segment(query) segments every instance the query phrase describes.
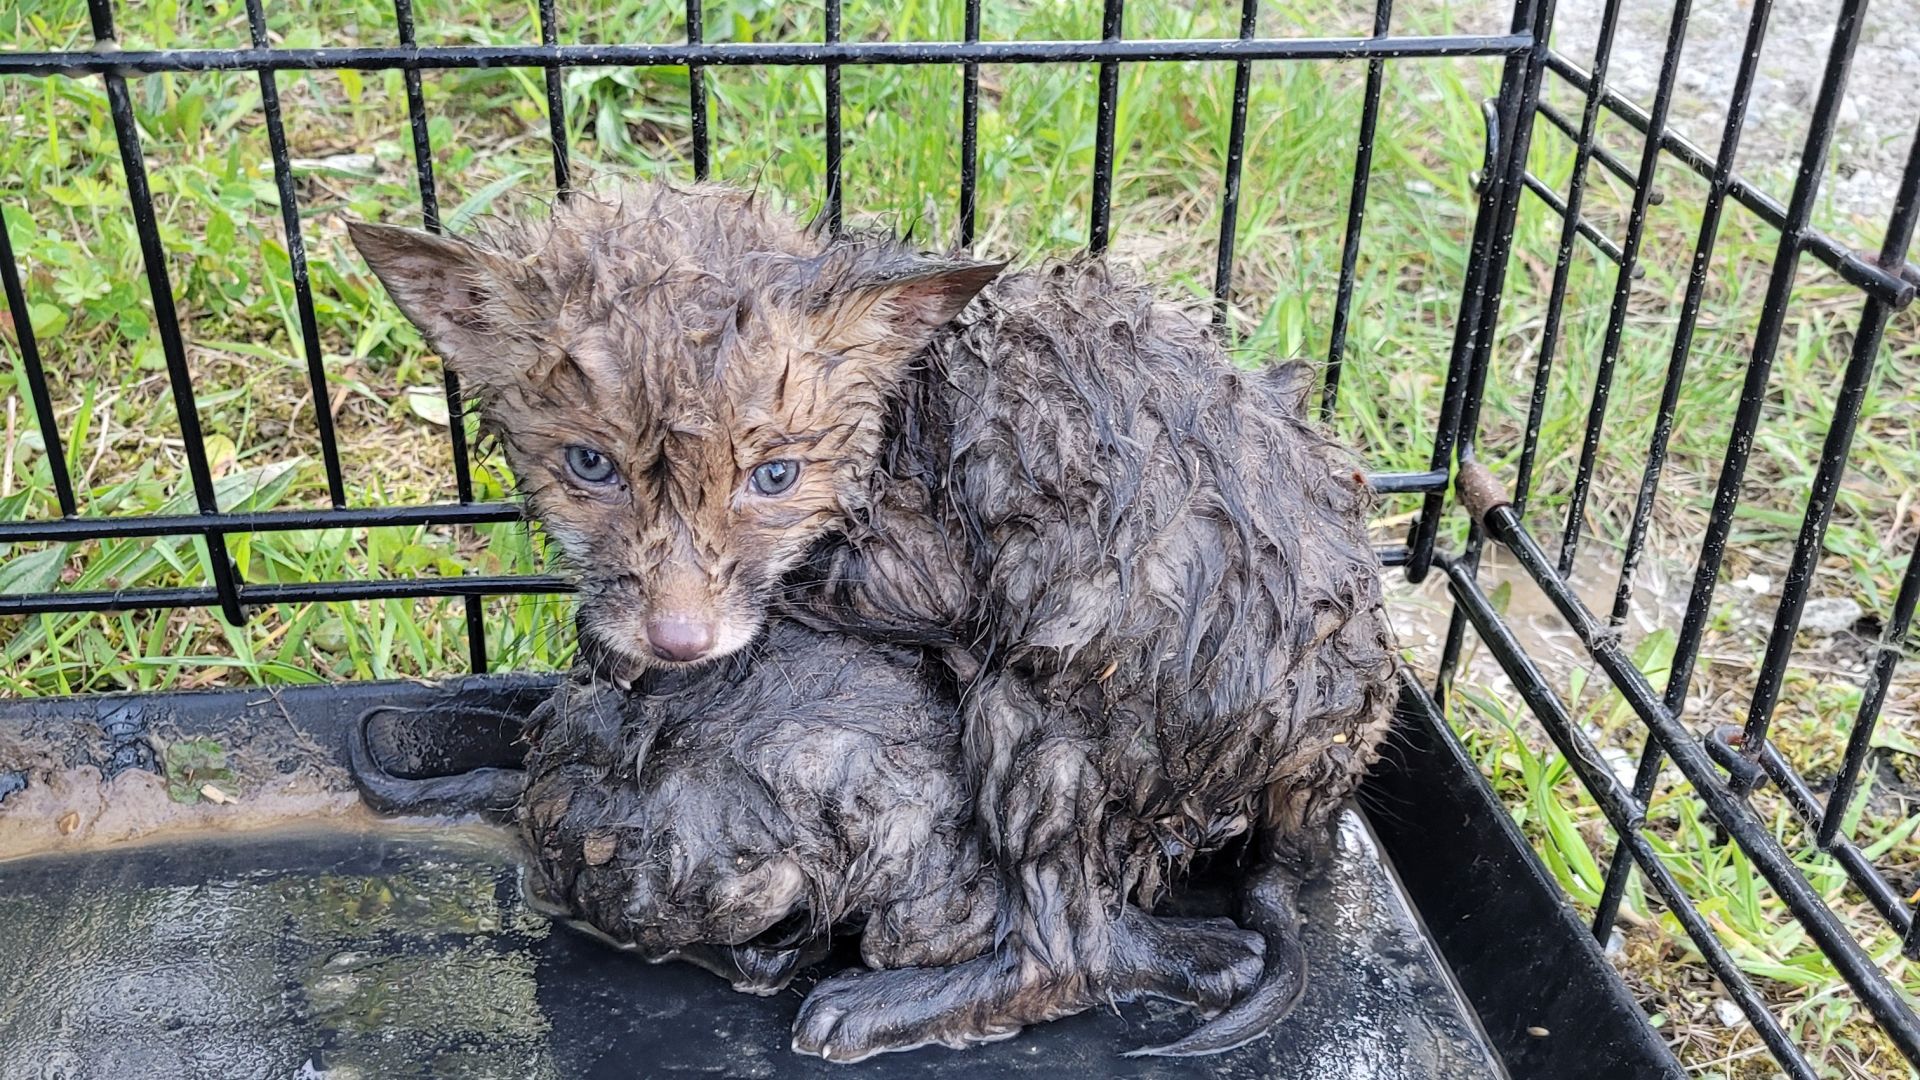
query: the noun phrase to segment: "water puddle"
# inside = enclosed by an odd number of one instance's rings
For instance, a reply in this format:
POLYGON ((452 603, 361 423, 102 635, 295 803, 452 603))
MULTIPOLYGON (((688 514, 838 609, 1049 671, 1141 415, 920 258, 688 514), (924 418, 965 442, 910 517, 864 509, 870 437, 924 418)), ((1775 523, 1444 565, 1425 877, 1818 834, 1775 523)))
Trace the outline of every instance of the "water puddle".
MULTIPOLYGON (((851 1072, 788 1052, 786 1035, 805 983, 772 1000, 737 994, 711 975, 683 965, 651 966, 534 916, 521 902, 512 836, 486 827, 443 824, 425 828, 306 828, 190 837, 0 862, 0 1037, 0 1077, 283 1077, 846 1076, 851 1072)), ((1306 1002, 1276 1035, 1230 1055, 1189 1064, 1120 1058, 1119 1050, 1173 1036, 1195 1022, 1185 1010, 1150 1003, 1087 1014, 965 1053, 927 1049, 865 1067, 930 1076, 1117 1076, 1304 1077, 1332 1080, 1497 1076, 1481 1041, 1357 816, 1347 817, 1334 871, 1305 894, 1311 985, 1306 1002)))

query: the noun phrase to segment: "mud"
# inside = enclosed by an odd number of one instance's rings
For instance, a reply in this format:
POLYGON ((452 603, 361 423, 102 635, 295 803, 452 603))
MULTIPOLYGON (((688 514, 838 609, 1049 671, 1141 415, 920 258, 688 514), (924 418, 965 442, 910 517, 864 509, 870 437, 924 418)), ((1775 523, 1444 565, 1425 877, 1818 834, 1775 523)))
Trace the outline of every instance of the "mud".
MULTIPOLYGON (((1575 667, 1586 668, 1596 679, 1602 676, 1573 631, 1531 579, 1503 549, 1489 545, 1481 564, 1478 580, 1493 597, 1521 644, 1542 668, 1564 685, 1564 676, 1575 667)), ((1384 581, 1392 620, 1401 642, 1423 663, 1437 658, 1446 634, 1451 602, 1444 573, 1436 571, 1417 587, 1395 572, 1384 581)), ((1637 569, 1632 601, 1623 631, 1629 646, 1662 627, 1678 627, 1686 608, 1689 568, 1648 556, 1637 569)), ((1601 543, 1588 542, 1569 576, 1569 583, 1590 610, 1604 617, 1612 608, 1620 570, 1619 553, 1601 543)))
POLYGON ((241 832, 324 819, 371 820, 361 808, 349 776, 327 748, 286 719, 278 724, 241 716, 215 736, 193 736, 152 703, 107 699, 91 723, 53 714, 0 728, 0 814, 0 860, 47 852, 95 850, 104 846, 198 832, 241 832), (219 769, 197 775, 178 767, 167 776, 171 749, 173 762, 182 766, 193 751, 214 753, 219 769), (206 783, 218 792, 210 797, 200 793, 206 783))
POLYGON ((47 852, 93 850, 101 847, 200 832, 241 832, 325 819, 343 819, 341 824, 356 825, 372 822, 351 790, 335 790, 309 780, 293 779, 277 786, 244 785, 235 802, 220 805, 204 799, 189 805, 175 800, 169 793, 165 779, 148 771, 128 771, 108 780, 90 766, 31 774, 29 785, 0 804, 0 860, 47 852))

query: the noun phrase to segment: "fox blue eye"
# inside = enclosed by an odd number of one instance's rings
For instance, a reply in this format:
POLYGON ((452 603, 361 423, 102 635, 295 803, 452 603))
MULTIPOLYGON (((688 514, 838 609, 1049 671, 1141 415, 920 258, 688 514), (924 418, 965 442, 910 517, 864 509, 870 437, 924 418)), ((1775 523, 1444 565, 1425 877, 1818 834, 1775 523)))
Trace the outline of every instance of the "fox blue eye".
POLYGON ((605 455, 588 447, 575 446, 567 448, 565 454, 567 466, 576 479, 586 484, 597 485, 609 483, 615 478, 615 470, 612 461, 605 455))
POLYGON ((764 496, 775 496, 783 494, 792 488, 800 473, 800 463, 794 460, 782 459, 763 463, 755 468, 750 476, 750 486, 757 493, 764 496))

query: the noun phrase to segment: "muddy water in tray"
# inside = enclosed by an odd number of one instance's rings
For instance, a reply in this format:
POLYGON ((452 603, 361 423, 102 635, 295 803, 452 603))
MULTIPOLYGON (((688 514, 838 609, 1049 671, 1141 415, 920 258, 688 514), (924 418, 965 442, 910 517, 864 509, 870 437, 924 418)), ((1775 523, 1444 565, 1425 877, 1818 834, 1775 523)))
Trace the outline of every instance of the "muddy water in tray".
POLYGON ((1483 1045, 1357 817, 1347 819, 1335 871, 1305 894, 1311 987, 1300 1011, 1273 1036, 1224 1057, 1194 1062, 1123 1059, 1119 1051, 1184 1031, 1192 1015, 1158 1003, 1129 1005, 1031 1030, 1014 1040, 964 1052, 932 1049, 836 1068, 786 1049, 787 1029, 808 980, 773 1000, 735 994, 713 976, 684 965, 650 966, 534 915, 520 901, 515 849, 506 835, 479 827, 343 827, 181 837, 0 863, 0 1077, 523 1077, 717 1075, 1138 1076, 1311 1077, 1322 1080, 1497 1076, 1483 1045))

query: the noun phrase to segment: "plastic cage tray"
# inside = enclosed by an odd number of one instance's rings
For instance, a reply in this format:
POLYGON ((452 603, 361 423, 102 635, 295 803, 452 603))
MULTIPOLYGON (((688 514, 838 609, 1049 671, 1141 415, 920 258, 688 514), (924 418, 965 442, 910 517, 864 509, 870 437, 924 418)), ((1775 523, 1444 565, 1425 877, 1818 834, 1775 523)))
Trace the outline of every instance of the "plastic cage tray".
MULTIPOLYGON (((1148 1002, 1095 1011, 963 1053, 934 1048, 838 1067, 789 1052, 786 1032, 807 981, 770 1000, 735 993, 713 976, 684 964, 650 965, 528 912, 520 898, 514 837, 494 828, 347 817, 251 832, 182 832, 162 840, 16 858, 0 866, 0 1076, 800 1076, 804 1075, 1313 1077, 1317 1080, 1678 1075, 1672 1062, 1518 843, 1510 822, 1435 723, 1418 690, 1407 691, 1399 751, 1368 792, 1368 812, 1344 817, 1335 866, 1303 895, 1311 986, 1298 1012, 1265 1039, 1226 1056, 1188 1061, 1122 1058, 1122 1050, 1168 1037, 1195 1021, 1185 1010, 1148 1002)), ((546 685, 535 679, 472 678, 436 688, 412 683, 0 703, 0 746, 34 744, 75 764, 158 771, 151 733, 254 745, 269 771, 294 772, 307 754, 338 755, 344 722, 375 702, 524 712, 546 685)), ((376 751, 396 770, 422 775, 468 767, 510 753, 511 729, 449 726, 402 745, 392 731, 376 751)), ((32 805, 16 777, 0 807, 0 829, 19 828, 32 805)))

